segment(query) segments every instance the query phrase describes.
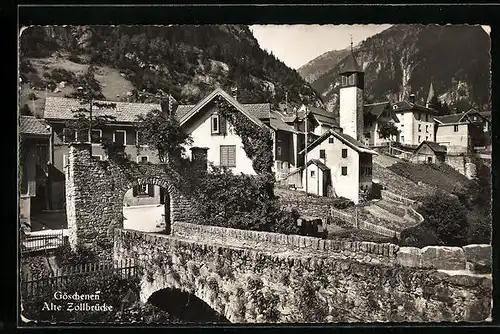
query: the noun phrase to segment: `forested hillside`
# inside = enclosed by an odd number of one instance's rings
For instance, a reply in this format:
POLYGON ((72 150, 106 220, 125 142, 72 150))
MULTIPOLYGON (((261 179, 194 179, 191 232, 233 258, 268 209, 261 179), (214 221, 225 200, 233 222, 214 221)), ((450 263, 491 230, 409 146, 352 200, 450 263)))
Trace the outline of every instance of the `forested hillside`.
MULTIPOLYGON (((72 75, 85 70, 90 63, 97 66, 98 80, 106 86, 121 86, 108 94, 104 94, 107 99, 134 100, 141 99, 135 92, 144 90, 153 94, 159 89, 171 93, 178 103, 195 103, 216 87, 220 86, 229 92, 232 87, 238 87, 238 100, 244 103, 278 103, 284 100, 286 90, 290 102, 305 102, 317 106, 323 106, 320 97, 296 71, 289 68, 274 56, 261 49, 247 26, 239 25, 215 25, 207 26, 103 26, 31 27, 22 32, 20 41, 21 67, 20 74, 25 97, 35 89, 43 91, 48 88, 49 94, 65 95, 67 86, 57 91, 58 80, 64 80, 71 85, 72 75), (109 80, 108 75, 112 76, 117 80, 109 80)), ((42 100, 44 94, 36 94, 42 100)))

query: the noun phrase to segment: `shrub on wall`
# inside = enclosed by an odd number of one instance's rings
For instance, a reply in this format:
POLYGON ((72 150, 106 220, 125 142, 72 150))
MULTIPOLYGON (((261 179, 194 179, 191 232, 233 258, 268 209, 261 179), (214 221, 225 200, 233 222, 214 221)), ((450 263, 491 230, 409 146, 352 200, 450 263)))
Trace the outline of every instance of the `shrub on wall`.
POLYGON ((424 199, 418 211, 425 219, 423 223, 413 228, 403 231, 400 237, 402 244, 420 247, 430 245, 436 245, 461 246, 467 244, 467 233, 468 227, 467 216, 467 212, 465 208, 456 197, 450 195, 440 191, 437 191, 431 196, 424 199))

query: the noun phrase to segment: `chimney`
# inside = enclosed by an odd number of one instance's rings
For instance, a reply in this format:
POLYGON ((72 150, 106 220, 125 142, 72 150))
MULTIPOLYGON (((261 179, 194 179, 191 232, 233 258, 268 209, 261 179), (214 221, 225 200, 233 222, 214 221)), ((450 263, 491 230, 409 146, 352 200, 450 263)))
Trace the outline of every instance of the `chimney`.
POLYGON ((415 104, 416 99, 415 94, 410 94, 409 97, 409 102, 413 104, 415 104))
POLYGON ((207 152, 209 148, 203 147, 194 147, 190 148, 192 154, 191 155, 191 160, 194 166, 198 169, 202 171, 206 171, 208 166, 207 163, 207 152))
POLYGON ((238 91, 237 87, 233 87, 232 89, 231 87, 231 92, 232 96, 236 101, 237 99, 237 89, 238 91))

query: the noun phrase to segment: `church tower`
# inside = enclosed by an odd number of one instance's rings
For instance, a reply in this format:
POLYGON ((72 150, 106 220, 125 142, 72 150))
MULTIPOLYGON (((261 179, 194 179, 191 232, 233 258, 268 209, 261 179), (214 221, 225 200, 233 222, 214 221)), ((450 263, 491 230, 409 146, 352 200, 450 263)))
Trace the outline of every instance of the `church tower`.
POLYGON ((358 64, 353 54, 352 39, 351 41, 351 52, 346 61, 340 73, 341 78, 340 99, 339 124, 345 134, 347 134, 356 139, 359 140, 363 137, 363 109, 364 103, 363 99, 364 83, 364 73, 358 64))
POLYGON ((426 102, 426 107, 428 108, 432 108, 436 106, 432 106, 432 99, 433 99, 435 95, 433 86, 432 81, 431 81, 429 89, 428 96, 426 102))

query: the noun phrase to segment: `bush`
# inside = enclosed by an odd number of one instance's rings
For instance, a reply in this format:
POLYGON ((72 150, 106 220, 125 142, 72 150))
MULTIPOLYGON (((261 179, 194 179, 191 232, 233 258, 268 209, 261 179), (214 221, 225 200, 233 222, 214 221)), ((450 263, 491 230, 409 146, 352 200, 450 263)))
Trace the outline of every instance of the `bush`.
POLYGON ((23 107, 20 108, 20 114, 24 116, 32 116, 33 114, 31 110, 27 104, 24 104, 23 107))
POLYGON ((424 222, 417 226, 406 230, 401 234, 402 243, 409 245, 417 245, 420 247, 435 244, 453 246, 461 246, 467 244, 468 223, 467 220, 467 211, 457 198, 441 191, 437 191, 431 196, 424 199, 421 206, 418 210, 421 215, 425 218, 424 222))
POLYGON ((97 258, 96 254, 93 251, 86 247, 81 246, 77 246, 76 251, 72 251, 69 245, 67 244, 58 248, 55 252, 55 260, 59 267, 70 266, 81 264, 94 262, 97 258))
POLYGON ((68 60, 73 62, 76 63, 81 64, 82 62, 82 61, 79 56, 75 55, 76 54, 72 54, 68 56, 68 60))

